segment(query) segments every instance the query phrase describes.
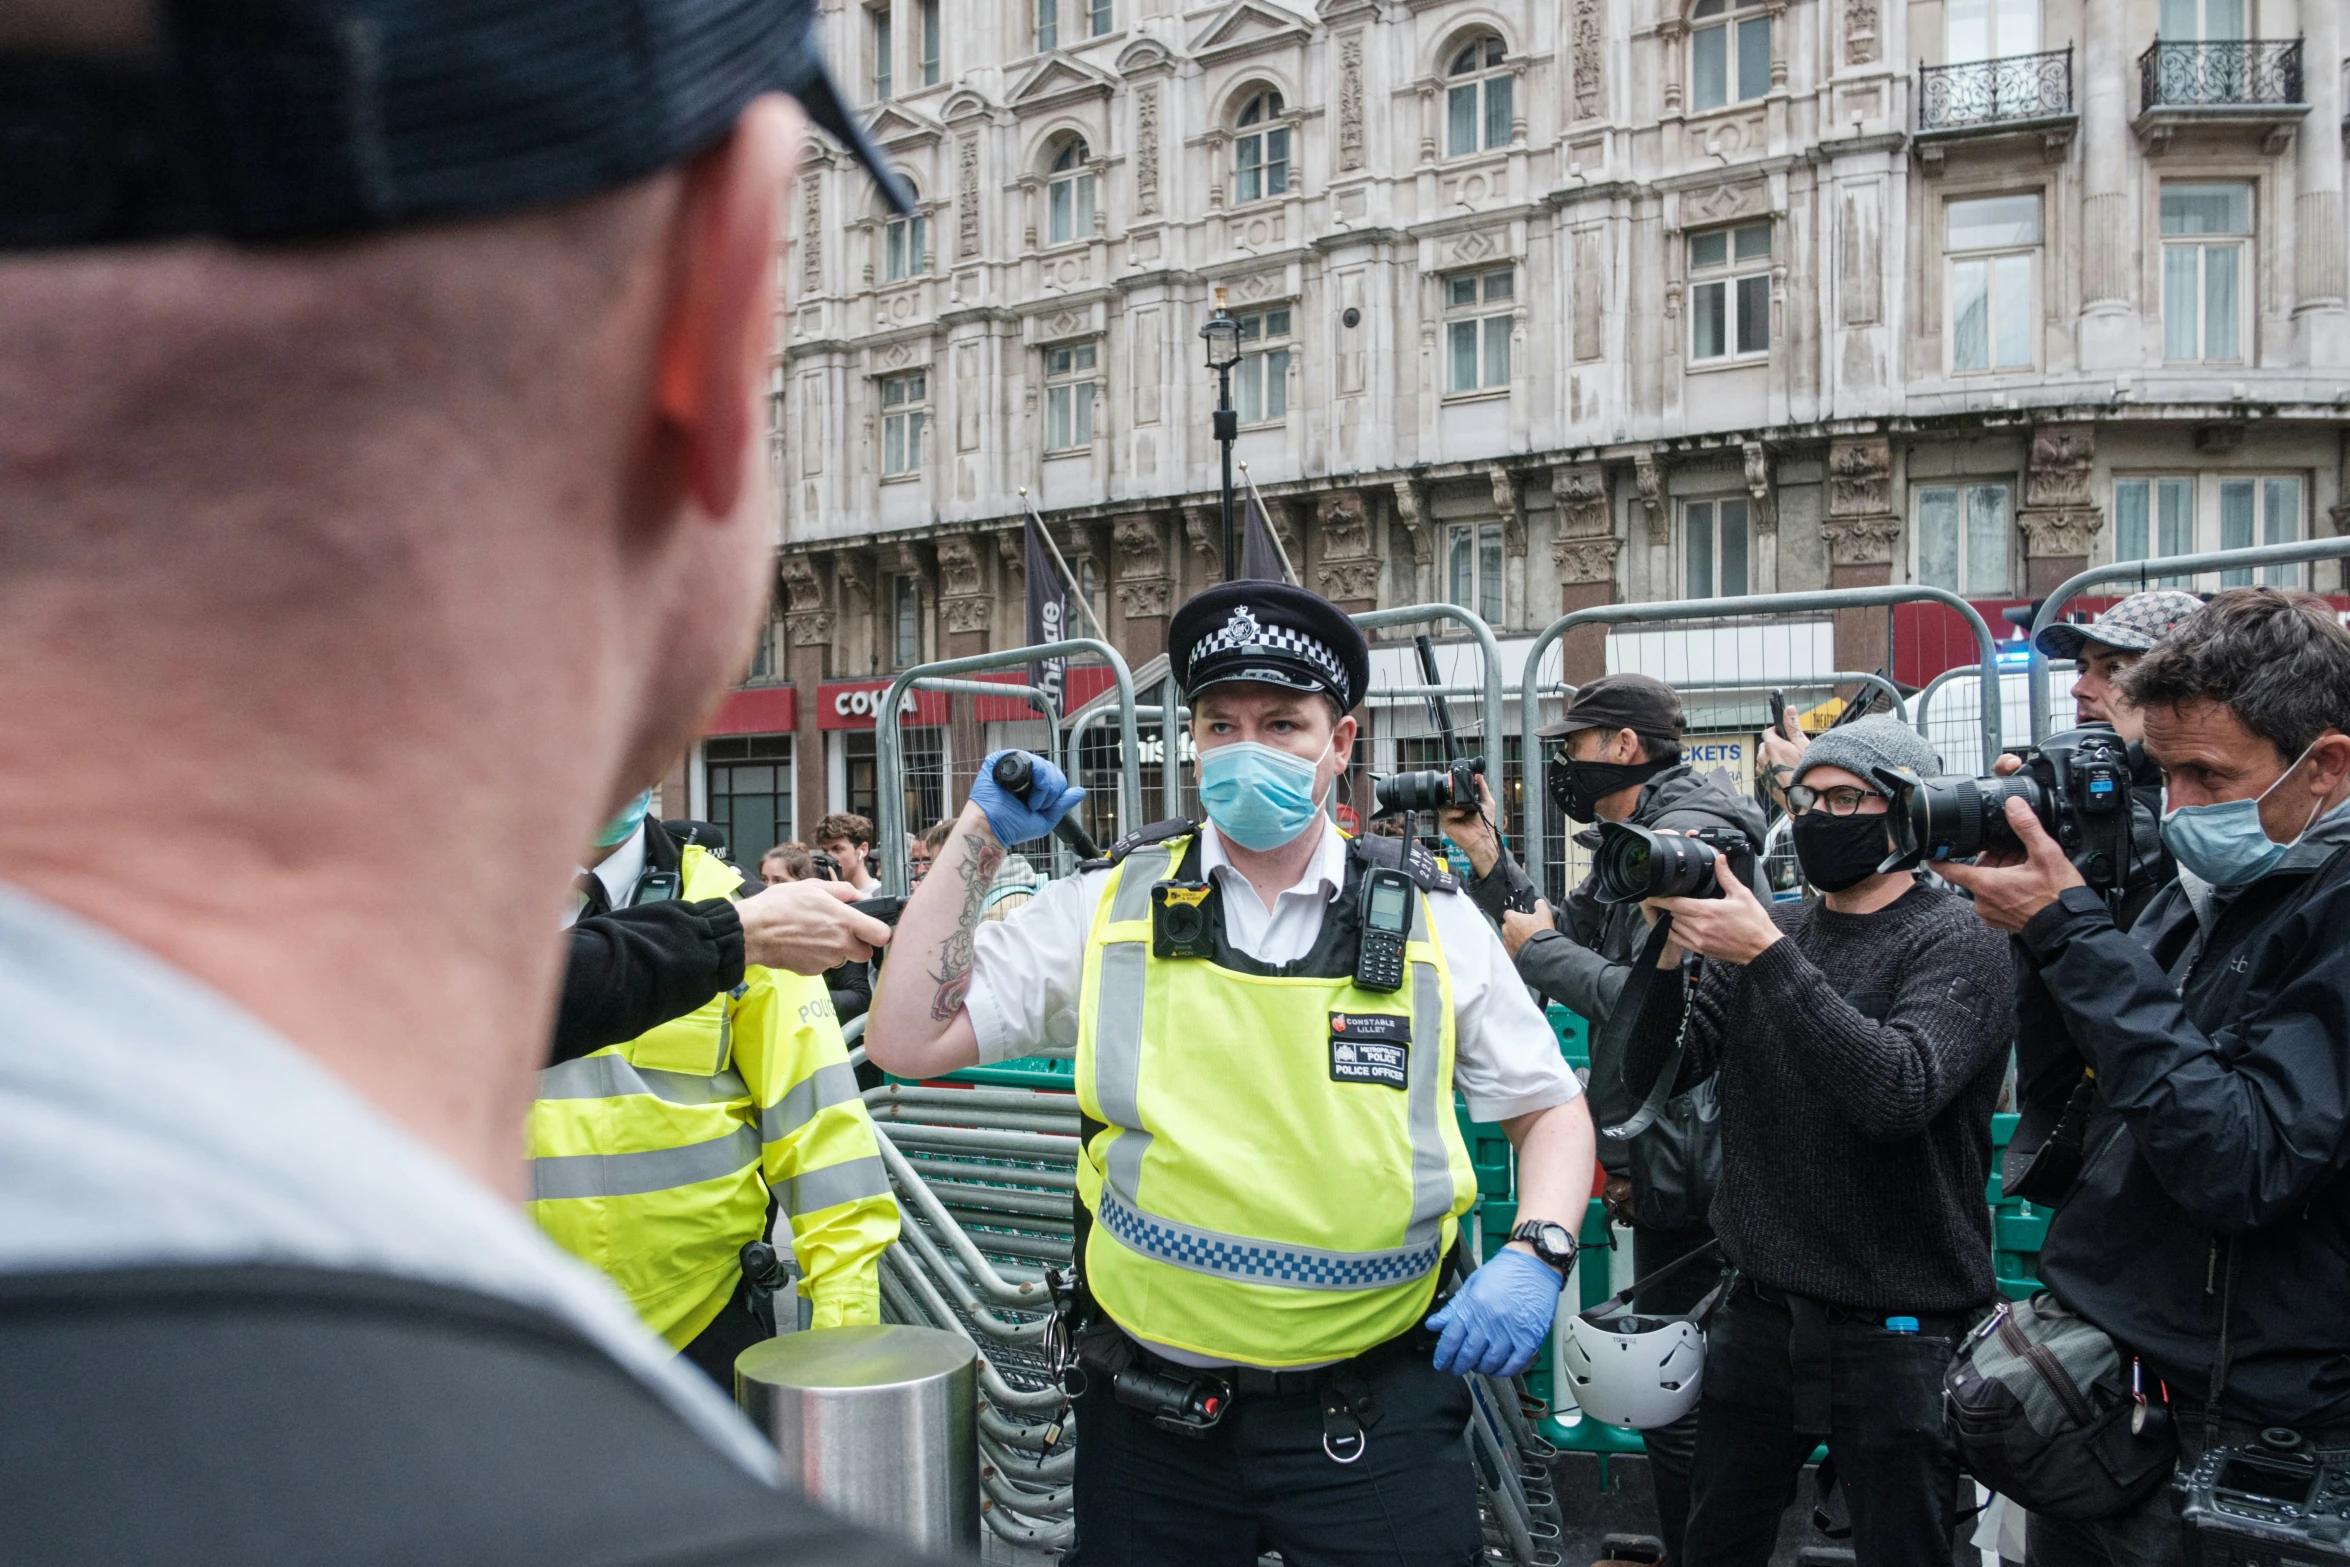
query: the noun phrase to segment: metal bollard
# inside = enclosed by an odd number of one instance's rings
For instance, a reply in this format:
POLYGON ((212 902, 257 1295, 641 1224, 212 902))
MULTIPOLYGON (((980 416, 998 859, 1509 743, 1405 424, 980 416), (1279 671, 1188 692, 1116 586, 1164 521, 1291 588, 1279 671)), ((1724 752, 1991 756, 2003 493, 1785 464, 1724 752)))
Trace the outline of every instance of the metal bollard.
POLYGON ((933 1552, 977 1555, 980 1525, 976 1352, 968 1339, 942 1330, 900 1325, 876 1325, 801 1332, 770 1339, 742 1352, 735 1366, 736 1403, 778 1449, 785 1480, 827 1509, 933 1552))

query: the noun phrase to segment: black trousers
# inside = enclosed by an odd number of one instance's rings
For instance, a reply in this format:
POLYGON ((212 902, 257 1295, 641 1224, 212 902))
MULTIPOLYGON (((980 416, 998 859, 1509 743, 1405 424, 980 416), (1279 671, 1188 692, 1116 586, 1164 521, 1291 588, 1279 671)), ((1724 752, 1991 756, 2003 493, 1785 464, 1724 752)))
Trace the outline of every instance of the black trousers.
MULTIPOLYGON (((1945 1424, 1941 1380, 1963 1321, 1924 1317, 1924 1333, 1892 1333, 1870 1317, 1825 1324, 1827 1443, 1843 1485, 1858 1567, 1939 1567, 1952 1562, 1959 1469, 1955 1446, 1945 1424)), ((1787 1303, 1763 1299, 1742 1284, 1716 1313, 1710 1328, 1683 1558, 1688 1567, 1766 1567, 1807 1458, 1821 1437, 1798 1429, 1799 1386, 1791 1340, 1795 1321, 1787 1303)))
POLYGON ((1238 1397, 1217 1427, 1198 1439, 1160 1430, 1145 1415, 1116 1402, 1104 1377, 1094 1376, 1077 1402, 1076 1541, 1070 1567, 1252 1567, 1263 1552, 1276 1549, 1291 1567, 1467 1567, 1481 1555, 1476 1486, 1463 1438, 1472 1407, 1464 1381, 1435 1371, 1427 1353, 1415 1349, 1388 1359, 1367 1375, 1377 1415, 1359 1460, 1340 1465, 1325 1453, 1320 1399, 1314 1396, 1238 1397))
POLYGON ((771 1302, 764 1311, 755 1309, 747 1279, 739 1277, 735 1291, 718 1315, 680 1352, 680 1357, 698 1368, 713 1381, 730 1400, 734 1397, 734 1362, 742 1351, 776 1335, 771 1302))
MULTIPOLYGON (((1642 1433, 1655 1495, 1659 1532, 1669 1561, 1678 1562, 1682 1554, 1699 1414, 1694 1409, 1678 1421, 1642 1433)), ((1694 1262, 1636 1296, 1634 1309, 1643 1314, 1678 1315, 1687 1314, 1720 1279, 1720 1267, 1694 1262)), ((1666 1231, 1634 1227, 1634 1278, 1646 1277, 1709 1243, 1714 1238, 1709 1230, 1666 1231)))

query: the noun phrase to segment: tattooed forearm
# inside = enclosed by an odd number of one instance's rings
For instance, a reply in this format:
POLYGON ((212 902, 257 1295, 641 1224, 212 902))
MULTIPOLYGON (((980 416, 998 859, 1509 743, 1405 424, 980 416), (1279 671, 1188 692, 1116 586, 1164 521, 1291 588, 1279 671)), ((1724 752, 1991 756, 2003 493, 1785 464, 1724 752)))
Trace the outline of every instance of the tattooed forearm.
POLYGON ((940 968, 932 975, 938 985, 930 1011, 934 1022, 950 1022, 962 1008, 971 984, 975 934, 988 888, 1006 852, 985 829, 959 834, 955 842, 961 853, 952 871, 963 883, 963 902, 958 924, 940 947, 940 968))

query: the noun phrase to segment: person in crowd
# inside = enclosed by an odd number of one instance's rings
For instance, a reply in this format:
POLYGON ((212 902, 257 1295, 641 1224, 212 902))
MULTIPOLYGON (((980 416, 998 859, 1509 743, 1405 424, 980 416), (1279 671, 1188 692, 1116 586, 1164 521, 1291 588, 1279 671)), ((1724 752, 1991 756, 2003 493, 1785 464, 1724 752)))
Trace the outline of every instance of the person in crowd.
MULTIPOLYGON (((2222 591, 2116 678, 2117 695, 2141 716, 2146 751, 2163 772, 2167 808, 2160 831, 2180 870, 2125 933, 2030 812, 2011 802, 2007 816, 2024 849, 1945 869, 1990 927, 2014 933, 2022 972, 2017 1053, 2020 1092, 2048 1104, 2082 1093, 2087 1112, 2078 1177, 2058 1204, 2037 1263, 2045 1286, 2140 1360, 2142 1385, 2166 1390, 2184 1465, 2214 1442, 2244 1442, 2268 1426, 2298 1430, 2314 1447, 2350 1457, 2350 1216, 2342 1173, 2350 1164, 2350 810, 2350 635, 2325 599, 2263 587, 2222 591)), ((2193 1559, 2167 1487, 2124 1516, 2089 1525, 2034 1515, 2028 1544, 2035 1567, 2183 1563, 2193 1559)))
POLYGON ((949 819, 935 823, 909 842, 910 881, 917 886, 926 875, 936 854, 952 831, 953 821, 949 819))
POLYGON ((796 842, 776 844, 762 856, 759 867, 761 881, 769 887, 797 881, 817 881, 816 866, 806 845, 796 842))
POLYGON ((1674 945, 1696 958, 1696 978, 1648 985, 1625 1058, 1632 1098, 1676 1064, 1682 1084, 1715 1077, 1724 1167, 1710 1217, 1738 1281, 1710 1321, 1687 1525, 1677 1562, 1692 1567, 1764 1567, 1808 1456, 1825 1440, 1842 1479, 1861 1567, 1904 1567, 1951 1560, 1959 1468, 1944 1419, 1940 1380, 1956 1343, 1994 1294, 1985 1188, 1990 1150, 1989 1117, 2004 1074, 2014 1008, 2006 944, 1972 917, 1964 899, 1909 872, 1876 869, 1892 852, 1878 767, 1940 772, 1930 745, 1896 718, 1878 715, 1829 732, 1810 744, 1789 788, 1795 850, 1818 899, 1765 906, 1719 862, 1720 897, 1659 899, 1674 945))
MULTIPOLYGON (((530 1214, 560 1246, 610 1275, 653 1330, 731 1395, 735 1357, 775 1331, 775 1306, 767 1281, 744 1266, 744 1248, 766 1239, 772 1202, 789 1223, 814 1327, 860 1325, 879 1321, 878 1257, 898 1236, 899 1213, 826 991, 828 979, 746 964, 734 984, 704 991, 692 1009, 624 1042, 542 1069, 528 1120, 530 1214)), ((741 887, 741 874, 702 844, 682 844, 645 812, 649 791, 626 807, 598 840, 597 860, 580 881, 587 911, 730 899, 741 887)), ((831 885, 812 883, 802 898, 839 908, 870 929, 871 945, 886 939, 886 925, 835 901, 831 885)), ((844 961, 862 974, 863 954, 844 961)))
POLYGON ((9 166, 0 190, 0 1126, 0 1554, 29 1565, 114 1561, 884 1563, 912 1556, 779 1490, 773 1450, 594 1273, 528 1222, 520 1122, 549 1043, 577 857, 629 790, 666 767, 740 669, 771 589, 774 510, 759 433, 780 209, 802 159, 796 91, 859 157, 871 150, 822 73, 813 6, 583 8, 556 0, 287 0, 261 8, 82 0, 0 9, 9 166), (63 800, 142 840, 153 877, 128 898, 53 821, 63 800))
POLYGON ((840 879, 862 896, 878 893, 879 884, 870 861, 870 853, 878 837, 871 820, 855 813, 835 812, 822 817, 815 831, 815 847, 831 857, 840 879))
MULTIPOLYGON (((1555 914, 1499 840, 1492 794, 1479 777, 1480 809, 1442 814, 1443 831, 1467 856, 1474 874, 1466 889, 1484 912, 1498 922, 1519 973, 1527 983, 1590 1022, 1592 1043, 1590 1098, 1610 1213, 1633 1229, 1635 1277, 1645 1278, 1708 1244, 1713 1235, 1700 1216, 1641 1214, 1635 1188, 1633 1148, 1603 1131, 1634 1116, 1641 1099, 1622 1092, 1623 1064, 1604 1028, 1650 930, 1636 903, 1602 904, 1588 875, 1555 914)), ((1575 691, 1560 722, 1538 732, 1559 745, 1549 768, 1552 793, 1567 817, 1589 829, 1578 841, 1592 847, 1600 820, 1657 829, 1728 828, 1744 835, 1759 859, 1765 833, 1760 811, 1713 775, 1699 773, 1682 761, 1683 705, 1672 687, 1645 674, 1625 673, 1601 677, 1575 691)), ((1688 1501, 1688 1476, 1696 1430, 1695 1415, 1643 1434, 1667 1558, 1677 1560, 1688 1501)), ((1668 1315, 1689 1310, 1712 1287, 1712 1274, 1695 1264, 1665 1276, 1637 1302, 1642 1311, 1668 1315)))
POLYGON ((1013 919, 983 924, 979 909, 1008 845, 1040 839, 1084 796, 1042 757, 1026 800, 1006 795, 985 764, 931 875, 907 903, 879 989, 871 1054, 891 1072, 921 1078, 1074 1041, 1079 1103, 1099 1124, 1079 1162, 1080 1396, 1075 1488, 1079 1558, 1133 1565, 1252 1561, 1269 1547, 1293 1560, 1461 1565, 1481 1555, 1474 1479, 1462 1436, 1471 1405, 1457 1370, 1512 1374, 1530 1361, 1551 1326, 1591 1178, 1590 1131, 1576 1081, 1491 928, 1428 853, 1395 839, 1341 836, 1324 811, 1353 742, 1370 659, 1362 633, 1341 610, 1301 587, 1245 580, 1206 589, 1171 618, 1170 661, 1190 705, 1206 825, 1183 819, 1139 830, 1111 849, 1111 864, 1048 883, 1013 919), (1450 1110, 1457 1081, 1475 1118, 1503 1123, 1518 1151, 1519 1229, 1430 1317, 1475 1181, 1450 1110), (1144 1371, 1213 1421, 1202 1437, 1162 1428, 1141 1386, 1116 1369, 1144 1371), (1399 925, 1400 951, 1365 936, 1365 919, 1399 925), (1191 957, 1163 954, 1153 926, 1183 943, 1191 957))
MULTIPOLYGON (((775 846, 761 861, 761 874, 773 884, 779 881, 813 881, 836 891, 838 895, 853 900, 878 890, 877 882, 862 893, 829 875, 832 857, 813 854, 802 844, 795 842, 775 846)), ((866 952, 852 953, 824 972, 824 979, 836 1019, 841 1024, 865 1014, 870 1004, 872 983, 869 947, 882 944, 871 941, 866 952)), ((863 915, 873 928, 887 929, 880 922, 863 915)))

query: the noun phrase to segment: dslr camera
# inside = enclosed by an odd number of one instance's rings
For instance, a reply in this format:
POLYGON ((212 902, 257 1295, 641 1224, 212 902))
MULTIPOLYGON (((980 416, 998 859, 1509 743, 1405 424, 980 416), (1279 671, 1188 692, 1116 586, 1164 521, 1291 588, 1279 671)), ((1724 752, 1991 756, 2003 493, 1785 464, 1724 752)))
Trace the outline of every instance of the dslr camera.
POLYGON ((1610 904, 1676 896, 1724 897, 1715 867, 1717 859, 1728 858, 1733 877, 1751 887, 1755 878, 1756 856, 1746 834, 1729 827, 1705 828, 1690 836, 1604 820, 1598 824, 1600 837, 1593 864, 1593 890, 1598 902, 1610 904))
POLYGON ((2003 813, 2008 798, 2022 799, 2091 888, 2107 892, 2122 885, 2132 861, 2133 810, 2125 742, 2110 727, 2092 726, 2053 734, 2037 748, 2022 752, 2023 768, 2009 777, 1922 779, 1906 770, 1875 769, 1892 802, 1888 823, 1895 849, 1879 870, 1902 870, 1924 862, 1970 859, 1988 850, 2020 851, 2021 845, 2003 813))
POLYGON ((2326 1462, 2298 1432, 2270 1427, 2251 1443, 2216 1446, 2205 1453, 2193 1470, 2179 1474, 2172 1482, 2180 1497, 2182 1522, 2187 1526, 2188 1559, 2205 1567, 2285 1567, 2289 1564, 2350 1563, 2350 1471, 2326 1462))
POLYGON ((1374 779, 1375 816, 1383 817, 1403 812, 1477 809, 1479 802, 1476 779, 1484 773, 1485 761, 1481 755, 1456 758, 1441 768, 1403 772, 1374 779))

